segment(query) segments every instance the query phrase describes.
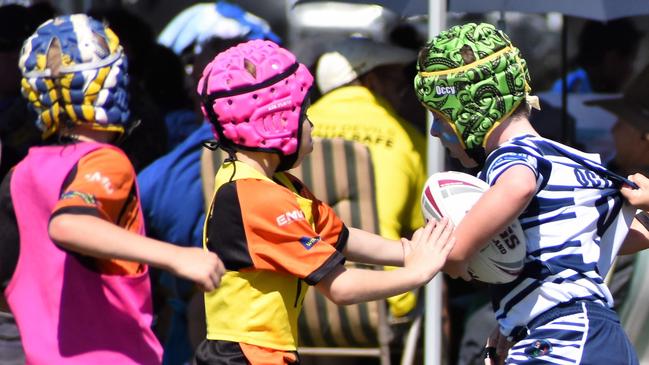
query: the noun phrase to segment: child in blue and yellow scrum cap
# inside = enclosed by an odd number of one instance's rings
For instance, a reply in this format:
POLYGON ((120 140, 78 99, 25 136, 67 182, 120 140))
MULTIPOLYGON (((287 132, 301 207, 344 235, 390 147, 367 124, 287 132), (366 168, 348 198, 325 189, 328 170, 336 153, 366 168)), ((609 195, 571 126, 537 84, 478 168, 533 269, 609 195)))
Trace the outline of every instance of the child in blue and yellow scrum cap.
POLYGON ((127 63, 118 39, 112 31, 101 23, 81 14, 53 18, 46 22, 24 43, 20 59, 23 94, 38 115, 37 124, 44 138, 52 142, 45 146, 31 148, 27 156, 4 179, 0 188, 0 229, 3 233, 1 277, 5 299, 16 318, 28 364, 157 364, 161 363, 162 349, 151 330, 152 304, 147 265, 156 266, 198 283, 205 290, 214 290, 220 283, 223 267, 216 255, 197 248, 185 248, 144 237, 144 225, 133 167, 124 153, 112 144, 127 133, 131 125, 126 87, 128 83, 127 63))

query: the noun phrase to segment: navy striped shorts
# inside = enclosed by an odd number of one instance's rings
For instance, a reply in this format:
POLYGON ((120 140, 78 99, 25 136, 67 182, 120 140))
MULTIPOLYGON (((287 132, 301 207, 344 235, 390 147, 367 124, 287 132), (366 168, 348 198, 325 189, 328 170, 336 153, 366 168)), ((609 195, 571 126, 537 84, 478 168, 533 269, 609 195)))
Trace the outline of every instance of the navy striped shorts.
POLYGON ((612 310, 596 303, 584 301, 579 301, 566 305, 553 308, 537 317, 527 325, 527 335, 515 343, 509 352, 506 364, 584 364, 631 365, 638 364, 637 354, 620 324, 617 314, 612 310))

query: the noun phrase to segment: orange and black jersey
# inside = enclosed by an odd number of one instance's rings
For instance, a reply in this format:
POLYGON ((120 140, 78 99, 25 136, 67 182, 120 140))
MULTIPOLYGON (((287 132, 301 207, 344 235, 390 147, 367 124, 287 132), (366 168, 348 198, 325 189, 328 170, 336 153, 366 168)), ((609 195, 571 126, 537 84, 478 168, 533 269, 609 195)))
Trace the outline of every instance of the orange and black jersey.
POLYGON ((313 198, 310 192, 294 177, 286 175, 302 197, 311 200, 311 214, 313 218, 313 225, 302 210, 294 192, 284 187, 279 187, 275 182, 252 179, 241 179, 223 185, 217 192, 207 227, 207 247, 221 258, 228 270, 242 271, 251 270, 267 270, 286 273, 303 279, 310 285, 314 285, 335 266, 343 262, 344 258, 336 249, 341 250, 346 242, 347 230, 329 207, 313 198))
MULTIPOLYGON (((99 148, 82 157, 69 173, 62 188, 60 197, 52 212, 51 218, 63 213, 92 215, 110 222, 134 233, 138 233, 143 229, 144 221, 142 216, 137 192, 135 172, 130 161, 123 151, 113 148, 99 148)), ((90 259, 92 267, 102 273, 116 275, 132 275, 144 271, 144 265, 136 262, 114 259, 90 259)))
POLYGON ((298 179, 286 173, 277 173, 271 180, 244 163, 236 162, 236 171, 232 163, 225 163, 216 175, 215 192, 204 230, 204 247, 216 253, 225 264, 227 270, 219 289, 206 295, 206 305, 208 328, 207 339, 240 342, 281 350, 295 350, 297 346, 297 320, 308 285, 316 284, 336 267, 343 264, 345 259, 341 252, 347 242, 348 230, 329 206, 316 199, 298 179), (235 177, 230 181, 233 171, 235 177))

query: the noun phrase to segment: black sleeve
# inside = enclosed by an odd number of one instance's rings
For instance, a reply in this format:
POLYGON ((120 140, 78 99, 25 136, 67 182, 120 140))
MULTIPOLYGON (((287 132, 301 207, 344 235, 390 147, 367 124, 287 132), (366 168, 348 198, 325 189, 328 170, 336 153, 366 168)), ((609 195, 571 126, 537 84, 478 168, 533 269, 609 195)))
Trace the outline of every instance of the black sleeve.
POLYGON ((249 250, 243 219, 243 215, 237 191, 237 186, 235 182, 230 182, 220 186, 212 203, 211 214, 208 213, 206 230, 207 236, 207 246, 210 251, 215 252, 222 261, 227 270, 238 271, 242 269, 254 267, 254 263, 249 250))
POLYGON ((0 288, 4 290, 15 270, 18 259, 20 246, 19 233, 16 216, 14 210, 10 190, 10 182, 13 171, 10 171, 4 178, 0 187, 0 253, 0 288))
POLYGON ((342 253, 346 247, 349 236, 349 229, 343 223, 342 229, 336 244, 335 243, 335 247, 337 251, 342 253))

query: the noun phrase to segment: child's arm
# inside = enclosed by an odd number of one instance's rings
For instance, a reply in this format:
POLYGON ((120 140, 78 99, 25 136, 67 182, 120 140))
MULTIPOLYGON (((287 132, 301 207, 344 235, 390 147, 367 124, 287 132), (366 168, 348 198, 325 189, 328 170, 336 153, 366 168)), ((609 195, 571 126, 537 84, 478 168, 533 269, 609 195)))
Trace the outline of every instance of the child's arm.
MULTIPOLYGON (((624 255, 633 254, 645 249, 649 248, 649 232, 647 226, 644 225, 649 223, 649 216, 639 220, 637 215, 636 217, 632 222, 630 229, 617 255, 624 255)), ((639 213, 643 215, 647 213, 639 213)))
POLYGON ((119 259, 140 262, 169 271, 174 274, 196 282, 206 291, 211 291, 218 287, 224 271, 224 266, 216 254, 193 247, 183 247, 156 240, 136 234, 95 216, 76 214, 58 214, 50 221, 49 228, 50 237, 59 245, 66 249, 86 255, 106 259, 119 259))
POLYGON ((458 225, 455 231, 455 235, 457 242, 449 256, 444 271, 452 277, 466 277, 467 261, 495 235, 503 230, 523 212, 536 192, 536 178, 534 172, 529 168, 523 165, 514 165, 503 172, 493 185, 483 195, 458 225))
POLYGON ((628 178, 638 185, 639 189, 633 189, 627 185, 621 188, 622 195, 636 208, 643 210, 644 212, 637 214, 631 225, 630 230, 622 245, 618 254, 623 255, 635 253, 644 249, 649 248, 649 214, 646 213, 649 209, 649 179, 641 174, 634 174, 628 178))
POLYGON ((409 245, 410 252, 405 258, 404 267, 389 271, 347 268, 340 264, 316 284, 316 288, 336 304, 345 305, 381 299, 400 294, 418 287, 426 283, 436 275, 444 264, 447 256, 455 241, 451 236, 453 228, 446 218, 439 223, 431 222, 414 233, 412 241, 403 242, 409 245))
POLYGON ((358 229, 350 227, 348 240, 343 253, 348 260, 363 263, 379 265, 400 266, 404 266, 404 255, 405 243, 399 241, 391 240, 375 234, 358 229))

